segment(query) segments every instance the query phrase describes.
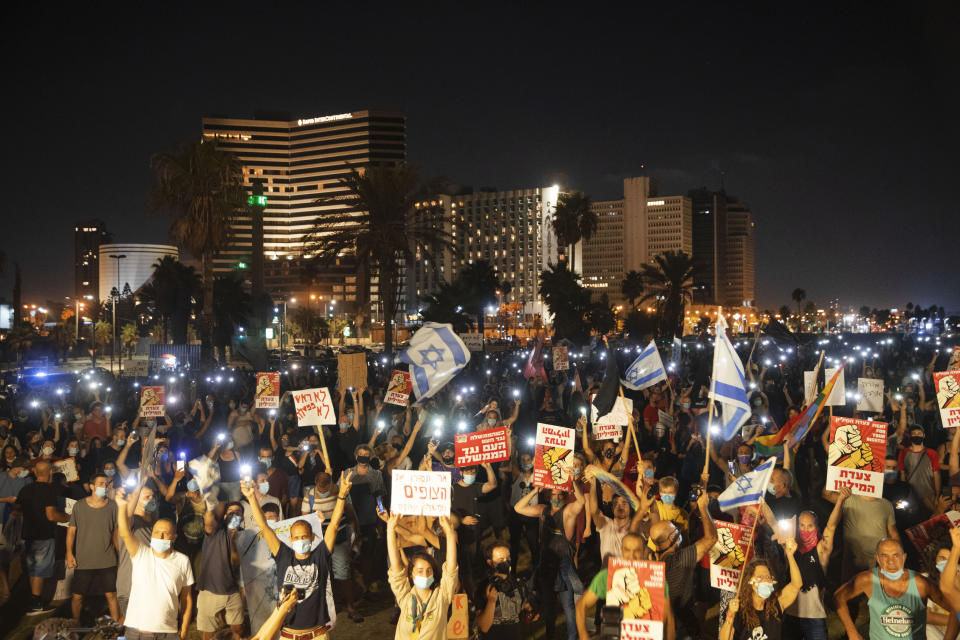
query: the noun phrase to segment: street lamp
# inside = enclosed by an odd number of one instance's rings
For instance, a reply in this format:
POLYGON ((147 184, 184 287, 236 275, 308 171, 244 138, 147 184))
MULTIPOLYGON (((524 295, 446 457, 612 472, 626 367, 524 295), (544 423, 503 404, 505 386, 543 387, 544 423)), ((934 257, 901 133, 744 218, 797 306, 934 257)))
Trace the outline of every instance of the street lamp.
MULTIPOLYGON (((128 256, 124 254, 110 254, 108 257, 117 261, 116 265, 117 281, 116 294, 113 298, 113 342, 111 354, 111 372, 113 369, 113 356, 117 349, 118 334, 117 329, 117 313, 116 309, 118 300, 120 295, 120 261, 128 256)), ((118 355, 118 373, 122 371, 121 361, 118 355)))

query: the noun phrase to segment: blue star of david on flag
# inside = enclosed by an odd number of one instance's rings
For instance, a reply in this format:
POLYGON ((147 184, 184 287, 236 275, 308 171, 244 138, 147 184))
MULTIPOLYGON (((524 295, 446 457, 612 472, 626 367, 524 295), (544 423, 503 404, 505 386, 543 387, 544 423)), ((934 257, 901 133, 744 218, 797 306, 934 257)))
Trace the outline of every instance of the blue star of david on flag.
POLYGON ((723 316, 719 315, 716 324, 716 332, 712 383, 709 396, 710 402, 720 402, 721 433, 724 440, 730 440, 750 417, 751 411, 747 396, 744 367, 738 354, 726 334, 726 322, 723 316))
POLYGON ((762 500, 766 488, 775 469, 776 457, 771 457, 755 469, 742 475, 725 489, 718 498, 719 507, 724 511, 733 511, 741 507, 756 504, 762 500))
POLYGON ((663 364, 655 343, 653 339, 634 361, 627 370, 625 379, 620 380, 625 387, 634 390, 640 390, 666 380, 663 364))
POLYGON ((427 322, 417 331, 411 339, 409 347, 400 354, 399 359, 409 365, 415 395, 419 403, 434 395, 456 376, 470 361, 470 352, 456 334, 450 324, 427 322))

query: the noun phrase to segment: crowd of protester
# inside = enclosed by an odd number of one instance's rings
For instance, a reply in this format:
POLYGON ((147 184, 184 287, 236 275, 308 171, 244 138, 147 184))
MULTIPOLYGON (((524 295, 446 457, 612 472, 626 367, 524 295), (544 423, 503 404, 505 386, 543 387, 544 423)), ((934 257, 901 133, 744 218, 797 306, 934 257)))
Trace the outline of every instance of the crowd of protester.
POLYGON ((588 404, 605 376, 606 357, 630 358, 599 343, 571 352, 571 368, 555 371, 547 355, 543 373, 524 378, 529 349, 475 354, 464 372, 419 407, 383 403, 393 364, 371 353, 366 389, 339 389, 335 370, 307 366, 283 371, 279 409, 254 409, 255 372, 238 368, 200 376, 181 371, 158 373, 159 380, 79 376, 75 384, 57 386, 32 379, 7 390, 0 421, 0 598, 29 590, 28 616, 48 612, 57 581, 69 576, 70 614, 79 620, 104 611, 125 625, 128 640, 185 638, 193 621, 204 639, 252 636, 308 640, 334 634, 337 614, 362 623, 367 602, 392 592, 397 640, 444 638, 455 593, 468 594, 469 626, 482 638, 522 638, 542 628, 546 639, 585 640, 602 632, 609 557, 664 561, 668 597, 664 624, 667 638, 827 638, 828 619, 836 616, 849 638, 868 620, 870 638, 956 637, 960 584, 954 582, 960 546, 956 528, 938 549, 914 549, 905 530, 960 506, 960 440, 940 424, 931 374, 947 365, 946 351, 927 339, 867 335, 798 344, 764 337, 736 342, 746 365, 753 415, 735 439, 706 447, 712 344, 708 337, 663 351, 668 381, 627 395, 633 402, 632 426, 614 440, 594 440, 588 404), (795 450, 787 450, 767 489, 765 504, 727 514, 716 499, 729 484, 764 461, 756 450, 756 437, 775 432, 804 406, 803 370, 813 370, 822 349, 831 357, 860 355, 846 366, 847 379, 882 377, 886 390, 882 413, 864 415, 849 405, 832 408, 836 415, 866 417, 889 424, 882 499, 826 490, 827 411, 795 450), (451 472, 451 516, 442 518, 390 514, 391 471, 417 469, 451 472), (551 491, 533 485, 533 438, 538 422, 577 429, 573 491, 551 491), (752 553, 737 593, 712 589, 705 560, 718 538, 717 519, 756 526, 752 553), (480 466, 456 466, 454 434, 504 427, 509 431, 510 459, 480 466), (332 427, 299 426, 290 390, 329 386, 338 418, 332 427), (239 568, 251 547, 244 532, 254 532, 276 570, 268 593, 256 593, 239 568), (165 416, 139 418, 139 384, 167 385, 165 416), (199 459, 217 468, 216 496, 205 495, 189 461, 199 459), (633 493, 629 498, 596 480, 600 472, 614 475, 633 493), (268 598, 271 614, 254 619, 253 598, 268 598), (73 459, 79 477, 69 480, 56 469, 65 459, 73 459), (285 545, 270 524, 293 518, 285 545), (20 563, 27 580, 10 584, 11 565, 20 563), (140 459, 150 433, 157 439, 150 460, 140 459), (323 525, 319 532, 302 516, 315 513, 323 525))

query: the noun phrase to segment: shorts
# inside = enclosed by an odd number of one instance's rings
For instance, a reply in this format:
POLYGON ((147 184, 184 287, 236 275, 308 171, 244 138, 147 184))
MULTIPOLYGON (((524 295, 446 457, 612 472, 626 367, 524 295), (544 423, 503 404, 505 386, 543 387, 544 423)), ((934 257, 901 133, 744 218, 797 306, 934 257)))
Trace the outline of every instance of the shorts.
POLYGON ((36 578, 49 578, 53 577, 55 562, 55 539, 51 538, 42 540, 33 540, 29 542, 25 552, 25 558, 28 576, 36 578))
POLYGON ((331 557, 331 567, 333 579, 338 580, 350 580, 350 560, 352 548, 352 542, 348 539, 346 542, 335 544, 331 557))
POLYGON ((156 633, 141 631, 131 627, 125 627, 125 636, 127 640, 180 640, 179 634, 174 632, 166 633, 156 633))
POLYGON ((116 586, 117 580, 117 567, 110 567, 101 569, 75 569, 71 585, 72 594, 84 596, 89 595, 102 595, 108 593, 114 593, 118 590, 116 586))
POLYGON ((218 630, 216 615, 220 610, 225 610, 225 620, 228 625, 241 625, 243 621, 243 605, 241 596, 239 592, 225 595, 215 594, 205 590, 200 590, 197 601, 197 629, 202 632, 214 632, 218 630))

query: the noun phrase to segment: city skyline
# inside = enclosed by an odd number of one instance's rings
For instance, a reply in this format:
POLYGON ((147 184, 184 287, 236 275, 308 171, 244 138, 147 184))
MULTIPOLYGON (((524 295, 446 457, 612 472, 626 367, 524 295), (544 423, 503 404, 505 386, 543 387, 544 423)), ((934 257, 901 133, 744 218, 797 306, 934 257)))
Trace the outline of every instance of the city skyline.
MULTIPOLYGON (((236 19, 209 9, 189 9, 191 21, 145 8, 116 10, 118 22, 135 26, 107 37, 96 16, 26 14, 12 45, 29 57, 14 70, 14 87, 23 97, 9 108, 14 119, 38 124, 10 132, 14 152, 5 160, 8 177, 20 187, 8 196, 8 211, 4 247, 9 260, 1 291, 8 297, 14 260, 23 266, 25 300, 72 294, 73 228, 79 219, 102 218, 118 242, 167 242, 168 218, 147 214, 151 154, 197 137, 201 118, 216 114, 248 117, 261 108, 284 109, 298 118, 360 109, 397 110, 407 117, 407 158, 425 177, 442 176, 454 182, 512 190, 561 181, 599 201, 621 198, 623 178, 646 172, 656 183, 656 194, 684 194, 695 188, 719 189, 721 182, 749 208, 756 223, 757 306, 777 309, 797 286, 822 305, 838 296, 842 307, 939 304, 960 311, 960 278, 935 261, 951 256, 951 150, 958 127, 948 116, 958 88, 944 79, 957 45, 944 36, 951 13, 910 9, 905 16, 863 5, 863 13, 812 7, 813 15, 762 15, 704 7, 658 8, 646 15, 643 44, 635 51, 621 40, 625 29, 609 17, 590 17, 588 42, 605 46, 579 56, 563 50, 561 38, 528 50, 507 36, 500 46, 474 50, 492 34, 493 17, 474 14, 444 17, 332 9, 354 26, 314 46, 266 29, 243 64, 226 71, 226 36, 200 41, 204 26, 236 19), (453 25, 464 43, 442 56, 412 36, 427 31, 440 41, 454 43, 453 25), (294 81, 319 55, 328 57, 309 88, 294 81), (347 55, 346 40, 359 34, 374 40, 363 54, 347 55), (90 158, 45 152, 67 141, 90 158), (626 84, 615 81, 641 61, 645 66, 626 84), (683 27, 685 47, 667 29, 683 27), (269 67, 272 81, 258 84, 257 78, 269 67), (186 73, 193 65, 219 74, 186 73), (402 42, 404 55, 386 56, 402 42), (282 59, 290 69, 270 67, 282 59)), ((518 36, 539 17, 538 31, 562 31, 563 18, 525 9, 503 35, 518 36)))

